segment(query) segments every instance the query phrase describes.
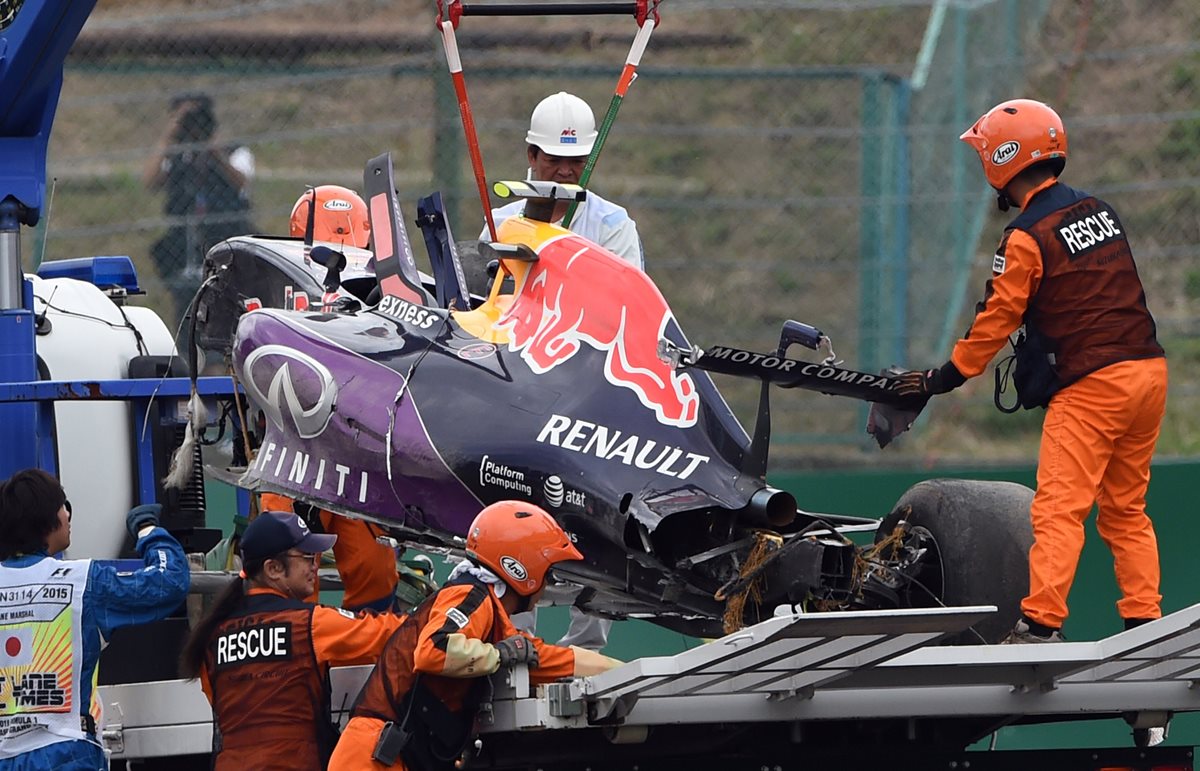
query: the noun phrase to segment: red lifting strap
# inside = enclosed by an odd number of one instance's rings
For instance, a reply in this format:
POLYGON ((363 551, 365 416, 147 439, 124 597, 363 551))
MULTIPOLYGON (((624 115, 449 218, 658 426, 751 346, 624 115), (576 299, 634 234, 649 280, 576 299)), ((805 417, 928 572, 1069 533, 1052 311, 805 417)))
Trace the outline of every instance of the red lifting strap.
MULTIPOLYGON (((453 28, 457 30, 463 11, 461 0, 450 0, 447 4, 448 8, 448 16, 453 28)), ((446 11, 443 6, 443 0, 437 0, 438 16, 437 14, 436 25, 437 29, 441 30, 441 25, 446 18, 446 11)))
POLYGON ((639 27, 645 23, 647 16, 652 15, 656 29, 661 23, 658 7, 661 0, 636 0, 637 11, 636 12, 636 20, 639 27))

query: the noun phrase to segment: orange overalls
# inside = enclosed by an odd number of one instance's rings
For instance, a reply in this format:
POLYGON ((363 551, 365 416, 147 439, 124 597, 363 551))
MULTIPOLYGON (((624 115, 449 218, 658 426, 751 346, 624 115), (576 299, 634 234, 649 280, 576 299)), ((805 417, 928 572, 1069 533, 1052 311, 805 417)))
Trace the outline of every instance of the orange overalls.
POLYGON ((1122 619, 1151 619, 1161 617, 1157 542, 1144 506, 1151 461, 1166 403, 1167 366, 1122 225, 1109 205, 1051 179, 1031 192, 1020 214, 1007 229, 993 263, 993 274, 968 334, 956 344, 950 360, 964 377, 977 376, 1024 321, 1034 325, 1050 340, 1060 390, 1052 397, 1045 416, 1038 462, 1037 487, 1031 512, 1035 542, 1030 553, 1030 590, 1021 607, 1028 619, 1052 628, 1060 628, 1068 614, 1067 600, 1085 538, 1084 522, 1098 502, 1097 528, 1114 556, 1115 575, 1123 597, 1116 606, 1122 619))
MULTIPOLYGON (((395 553, 393 549, 376 541, 376 528, 368 522, 337 515, 322 509, 318 515, 325 532, 338 535, 333 550, 344 588, 343 607, 353 611, 366 609, 382 611, 391 607, 398 579, 395 553)), ((294 499, 273 493, 262 493, 259 510, 294 511, 294 499)), ((318 601, 315 592, 308 600, 314 603, 318 601)))

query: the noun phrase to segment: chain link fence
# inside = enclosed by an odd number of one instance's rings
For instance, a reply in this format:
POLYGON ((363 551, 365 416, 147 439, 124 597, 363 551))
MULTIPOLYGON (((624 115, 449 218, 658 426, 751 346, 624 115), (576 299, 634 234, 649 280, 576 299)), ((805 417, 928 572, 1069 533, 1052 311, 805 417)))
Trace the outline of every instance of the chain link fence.
MULTIPOLYGON (((1163 447, 1186 454, 1200 447, 1194 412, 1195 300, 1200 293, 1200 218, 1196 216, 1200 159, 1200 11, 1187 2, 1007 0, 723 0, 669 0, 591 182, 596 191, 630 209, 644 241, 648 267, 693 342, 772 350, 781 321, 791 317, 824 329, 849 367, 940 364, 968 322, 1003 224, 972 155, 956 136, 993 103, 1018 95, 1044 99, 1062 111, 1072 138, 1068 182, 1109 198, 1126 222, 1173 365, 1172 416, 1163 447)), ((435 31, 433 2, 351 0, 333 5, 313 0, 107 0, 94 11, 72 53, 50 150, 51 211, 25 245, 34 260, 97 254, 130 254, 137 262, 148 304, 175 321, 196 283, 202 251, 231 232, 286 233, 291 206, 308 185, 331 183, 360 188, 364 163, 385 149, 393 152, 401 202, 411 217, 417 197, 439 188, 447 198, 457 238, 472 238, 483 225, 453 93, 435 31)), ((524 176, 527 117, 538 100, 559 89, 579 94, 602 117, 637 26, 628 17, 466 18, 458 30, 464 70, 490 180, 524 176)), ((1002 422, 990 404, 990 376, 936 403, 939 413, 901 444, 927 458, 1032 457, 1038 414, 1002 422)), ((867 457, 861 404, 815 394, 775 392, 776 458, 803 464, 867 457)), ((751 421, 758 389, 750 383, 720 382, 736 412, 751 421)))

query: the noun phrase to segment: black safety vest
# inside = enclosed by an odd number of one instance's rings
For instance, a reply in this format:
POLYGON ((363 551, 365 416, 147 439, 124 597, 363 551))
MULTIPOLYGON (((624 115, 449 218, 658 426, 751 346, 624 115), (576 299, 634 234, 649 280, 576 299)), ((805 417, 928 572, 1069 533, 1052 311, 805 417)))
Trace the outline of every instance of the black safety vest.
POLYGON ((1159 357, 1165 355, 1156 338, 1156 325, 1146 305, 1145 296, 1123 225, 1110 204, 1058 182, 1035 195, 1024 211, 1008 226, 999 252, 1003 253, 1011 231, 1022 230, 1036 241, 1042 257, 1043 276, 1035 295, 1030 300, 1023 320, 1044 335, 1061 388, 1096 370, 1121 361, 1159 357))

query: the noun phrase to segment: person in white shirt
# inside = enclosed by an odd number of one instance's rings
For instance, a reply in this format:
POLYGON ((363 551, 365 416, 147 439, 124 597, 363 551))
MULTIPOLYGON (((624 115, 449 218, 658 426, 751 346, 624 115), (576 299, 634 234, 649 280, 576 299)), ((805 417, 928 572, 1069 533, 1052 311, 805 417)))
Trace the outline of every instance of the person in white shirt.
MULTIPOLYGON (((533 110, 526 139, 529 179, 577 184, 597 136, 593 112, 583 99, 565 92, 559 92, 543 99, 533 110)), ((578 206, 570 224, 570 230, 602 246, 641 270, 645 268, 642 244, 634 221, 624 208, 605 199, 589 189, 585 201, 578 206)), ((492 211, 497 228, 507 218, 524 213, 524 201, 519 200, 492 211)), ((563 200, 556 205, 552 221, 560 225, 569 205, 563 200)), ((490 236, 485 226, 479 239, 488 240, 490 236)))
MULTIPOLYGON (((526 139, 529 168, 529 179, 577 184, 597 137, 593 112, 583 99, 565 92, 558 92, 543 99, 533 110, 526 139)), ((624 208, 605 199, 589 189, 585 201, 578 206, 570 224, 570 230, 600 245, 641 270, 645 269, 642 245, 635 223, 624 208)), ((569 628, 558 643, 598 651, 605 647, 612 624, 611 620, 587 614, 572 604, 569 628)), ((553 605, 571 604, 579 593, 578 588, 551 586, 546 590, 546 600, 553 605)), ((523 214, 525 202, 519 200, 491 212, 497 228, 506 218, 523 214)), ((536 609, 512 616, 517 628, 533 634, 537 616, 536 609)), ((560 200, 553 211, 552 221, 560 225, 569 204, 560 200)), ((480 236, 480 240, 489 240, 486 226, 480 236)))
POLYGON ((148 190, 165 192, 164 210, 168 230, 150 246, 150 253, 162 280, 173 296, 177 316, 183 316, 203 278, 203 260, 209 248, 230 237, 257 232, 251 216, 251 185, 255 172, 255 159, 249 147, 228 145, 218 141, 218 124, 212 97, 203 92, 177 94, 170 102, 170 117, 157 144, 147 157, 143 170, 143 181, 148 190))

